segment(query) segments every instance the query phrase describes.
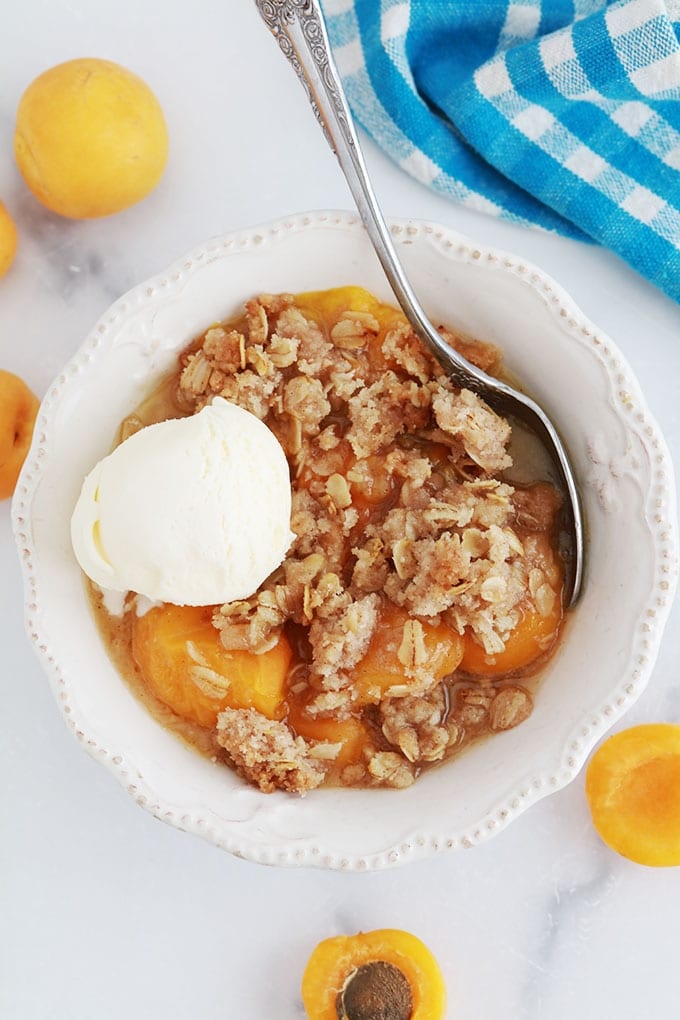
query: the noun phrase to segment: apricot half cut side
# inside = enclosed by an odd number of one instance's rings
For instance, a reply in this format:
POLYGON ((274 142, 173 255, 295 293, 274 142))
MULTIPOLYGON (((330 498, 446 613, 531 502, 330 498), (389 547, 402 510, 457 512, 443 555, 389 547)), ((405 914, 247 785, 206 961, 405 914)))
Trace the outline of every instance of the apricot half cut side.
POLYGON ((547 652, 557 638, 562 614, 558 599, 549 615, 543 616, 534 608, 526 609, 515 629, 507 637, 504 650, 494 655, 489 655, 467 630, 464 637, 464 648, 460 665, 460 669, 473 675, 492 676, 516 672, 526 668, 547 652))
POLYGON ((618 853, 637 863, 659 867, 680 865, 680 725, 663 723, 636 726, 625 730, 607 739, 594 754, 587 769, 585 787, 594 826, 605 843, 618 853))
POLYGON ((305 715, 304 704, 294 698, 289 694, 287 698, 288 710, 286 721, 296 734, 307 740, 327 742, 341 745, 333 764, 336 769, 361 760, 363 750, 370 741, 370 733, 361 719, 354 717, 339 720, 328 718, 311 718, 305 715))
MULTIPOLYGON (((404 627, 410 622, 406 611, 390 604, 381 611, 379 622, 366 654, 352 670, 355 703, 359 705, 378 703, 391 687, 399 687, 406 682, 405 663, 400 653, 405 637, 404 627)), ((443 623, 434 625, 426 623, 422 625, 423 642, 429 670, 436 679, 440 679, 452 673, 459 665, 463 651, 463 638, 455 631, 443 623)))
POLYGON ((273 648, 260 654, 243 651, 227 651, 221 644, 219 633, 212 625, 213 608, 166 605, 153 608, 134 621, 132 644, 133 655, 147 686, 156 697, 181 717, 205 727, 215 727, 218 713, 227 708, 253 708, 270 718, 279 718, 283 713, 284 685, 293 650, 283 634, 273 648))
POLYGON ((433 954, 416 936, 404 931, 393 929, 380 929, 374 931, 330 938, 318 943, 309 960, 302 979, 302 998, 309 1020, 369 1020, 376 1017, 393 1017, 397 1020, 443 1020, 446 996, 443 977, 433 954))

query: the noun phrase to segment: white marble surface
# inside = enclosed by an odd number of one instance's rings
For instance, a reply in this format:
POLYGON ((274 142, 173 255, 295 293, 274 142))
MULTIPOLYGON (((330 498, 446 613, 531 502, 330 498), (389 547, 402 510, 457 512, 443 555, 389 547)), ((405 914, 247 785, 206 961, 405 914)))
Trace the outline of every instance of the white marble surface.
MULTIPOLYGON (((65 727, 23 630, 19 574, 6 502, 0 506, 0 1016, 5 1020, 177 1020, 196 1016, 206 1020, 293 1020, 304 1016, 298 990, 302 968, 315 942, 331 934, 391 926, 410 929, 431 946, 444 970, 454 1020, 664 1019, 678 1014, 679 872, 637 867, 605 849, 590 826, 581 779, 532 808, 499 837, 478 848, 384 873, 361 875, 267 869, 241 861, 156 821, 136 805, 109 774, 86 756, 65 727)), ((16 265, 0 286, 0 366, 21 374, 40 395, 112 299, 209 236, 305 209, 351 207, 349 194, 292 74, 274 47, 249 0, 195 5, 155 0, 25 0, 2 11, 0 110, 0 195, 17 219, 22 242, 16 265), (43 211, 26 191, 11 159, 14 112, 22 90, 38 72, 64 59, 91 55, 117 60, 140 73, 155 88, 167 115, 171 138, 170 166, 157 192, 136 208, 100 222, 68 223, 43 211)), ((677 380, 680 367, 680 309, 606 252, 499 223, 447 203, 405 177, 369 144, 367 157, 386 213, 433 219, 534 260, 560 281, 593 320, 614 338, 633 366, 677 461, 680 450, 677 380)), ((650 687, 623 723, 680 719, 680 612, 675 606, 650 687)))

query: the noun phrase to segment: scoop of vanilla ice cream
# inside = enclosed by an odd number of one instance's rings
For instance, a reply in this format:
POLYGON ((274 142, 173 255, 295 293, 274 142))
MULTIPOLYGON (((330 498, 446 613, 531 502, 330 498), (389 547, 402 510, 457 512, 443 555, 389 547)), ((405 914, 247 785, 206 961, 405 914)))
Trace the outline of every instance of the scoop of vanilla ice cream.
POLYGON ((211 605, 249 597, 282 561, 294 536, 290 529, 291 497, 288 465, 282 447, 267 426, 251 413, 219 397, 194 416, 150 425, 131 436, 95 466, 85 480, 71 520, 72 545, 83 572, 104 589, 132 591, 160 601, 184 605, 211 605))

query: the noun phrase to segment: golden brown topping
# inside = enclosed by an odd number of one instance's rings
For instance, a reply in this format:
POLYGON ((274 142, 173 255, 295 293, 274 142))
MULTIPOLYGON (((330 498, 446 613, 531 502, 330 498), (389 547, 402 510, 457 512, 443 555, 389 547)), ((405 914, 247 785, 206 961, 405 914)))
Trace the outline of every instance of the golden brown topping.
MULTIPOLYGON (((318 695, 310 701, 306 707, 306 714, 311 718, 317 718, 332 717, 336 719, 345 719, 349 717, 350 711, 351 694, 347 689, 337 691, 329 691, 318 695)), ((345 674, 336 675, 339 683, 349 683, 349 677, 345 674)))
POLYGON ((346 435, 357 457, 365 457, 379 450, 405 431, 413 430, 426 425, 429 415, 430 393, 414 382, 401 382, 394 372, 388 370, 381 378, 349 399, 348 406, 351 424, 346 435))
POLYGON ((305 376, 297 376, 288 381, 285 385, 283 392, 283 407, 286 412, 301 422, 303 432, 308 435, 316 435, 320 429, 320 423, 329 413, 331 409, 329 401, 325 397, 321 382, 317 379, 312 379, 305 376))
POLYGON ((269 328, 266 310, 262 303, 256 300, 252 300, 247 302, 245 306, 246 312, 246 319, 248 330, 250 343, 262 345, 266 342, 269 328))
POLYGON ((280 337, 298 340, 298 351, 297 368, 303 374, 317 378, 321 372, 329 363, 329 355, 332 350, 332 345, 327 342, 322 331, 317 324, 308 319, 299 308, 291 306, 285 308, 277 317, 275 331, 280 337))
POLYGON ((270 409, 270 399, 280 380, 280 372, 270 372, 265 378, 249 369, 228 378, 219 394, 226 399, 237 404, 261 419, 265 419, 270 409))
POLYGON ((278 585, 274 590, 264 589, 257 593, 248 600, 238 601, 223 605, 213 618, 214 624, 220 632, 221 644, 228 650, 247 649, 259 654, 273 647, 277 640, 282 626, 288 615, 288 606, 285 589, 278 585))
POLYGON ((442 758, 450 741, 450 734, 444 723, 446 712, 446 697, 443 685, 440 683, 423 695, 415 697, 389 698, 382 700, 380 707, 383 734, 390 743, 398 747, 410 762, 433 762, 442 758))
POLYGON ((304 793, 320 785, 325 775, 325 768, 321 760, 310 757, 310 747, 302 737, 293 737, 285 723, 268 719, 253 709, 227 709, 219 714, 217 725, 217 741, 226 751, 237 770, 246 778, 258 786, 264 792, 272 792, 276 789, 304 793))
POLYGON ((406 788, 412 785, 415 780, 415 775, 412 768, 402 755, 393 752, 383 751, 375 754, 370 758, 367 768, 369 774, 375 784, 398 789, 406 788))
POLYGON ((517 686, 507 686, 499 691, 492 701, 490 708, 490 725, 492 730, 497 731, 510 729, 520 724, 530 715, 533 707, 531 697, 525 689, 517 686))
POLYGON ((269 315, 278 315, 283 309, 293 305, 295 300, 294 295, 287 293, 283 293, 275 295, 264 293, 258 296, 258 301, 269 315))
POLYGON ((382 352, 388 361, 403 369, 406 373, 422 383, 427 383, 435 373, 438 368, 432 358, 415 336, 409 325, 405 322, 400 322, 397 326, 387 332, 382 345, 382 352))
POLYGON ((461 726, 469 732, 483 727, 488 723, 489 712, 494 696, 494 692, 479 685, 469 687, 461 686, 456 692, 453 713, 453 718, 457 726, 461 726))
POLYGON ((404 624, 402 640, 397 652, 397 656, 404 668, 406 676, 416 675, 419 667, 423 666, 427 660, 428 654, 425 646, 423 625, 418 619, 410 619, 404 624))
POLYGON ((181 375, 179 385, 179 394, 190 402, 194 398, 202 396, 208 387, 213 368, 210 362, 201 352, 189 356, 187 363, 181 375))
POLYGON ((326 485, 326 491, 337 508, 342 509, 349 507, 351 505, 352 499, 348 483, 345 477, 338 473, 333 473, 328 478, 326 485))
POLYGON ((218 369, 225 373, 232 373, 246 367, 245 344, 245 337, 240 331, 232 330, 227 331, 222 327, 214 327, 207 332, 203 347, 203 353, 210 362, 218 369))
POLYGON ((437 423, 442 430, 458 440, 474 462, 487 472, 498 472, 510 466, 512 462, 506 451, 506 447, 510 436, 510 427, 507 421, 499 417, 482 400, 469 390, 462 390, 457 394, 440 388, 433 396, 432 405, 437 423))
POLYGON ((294 338, 279 337, 276 333, 271 338, 268 348, 268 354, 273 364, 280 369, 288 367, 295 363, 299 344, 298 340, 294 338))
POLYGON ((363 546, 352 550, 355 560, 351 583, 353 589, 365 592, 377 592, 383 590, 388 575, 389 567, 387 560, 383 541, 377 537, 373 537, 363 546))
POLYGON ((377 594, 370 594, 339 608, 313 620, 309 630, 309 641, 313 651, 313 674, 321 678, 332 679, 338 672, 350 670, 365 655, 378 619, 379 600, 377 594))
POLYGON ((379 323, 370 312, 352 311, 346 313, 331 329, 331 338, 336 347, 347 350, 355 350, 364 347, 369 337, 378 334, 380 327, 379 323))

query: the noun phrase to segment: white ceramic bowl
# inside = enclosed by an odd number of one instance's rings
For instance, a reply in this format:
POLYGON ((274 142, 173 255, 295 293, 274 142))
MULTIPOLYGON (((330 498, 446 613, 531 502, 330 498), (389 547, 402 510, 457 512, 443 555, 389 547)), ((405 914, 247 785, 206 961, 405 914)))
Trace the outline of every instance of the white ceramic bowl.
POLYGON ((92 756, 107 766, 138 803, 158 817, 245 858, 270 864, 352 869, 380 868, 475 844, 498 832, 537 800, 574 779, 592 746, 637 698, 649 679, 676 582, 677 560, 674 485, 669 454, 630 371, 614 344, 598 331, 551 278, 516 257, 476 245, 446 229, 428 223, 394 222, 392 232, 416 291, 432 318, 503 347, 507 364, 559 425, 578 471, 588 525, 588 559, 583 597, 568 624, 567 635, 539 690, 533 714, 523 725, 472 747, 461 758, 429 772, 407 791, 322 789, 302 798, 281 793, 266 795, 245 784, 230 770, 201 758, 155 722, 116 674, 97 632, 69 540, 69 520, 84 475, 110 447, 117 425, 175 361, 177 351, 214 321, 235 314, 245 299, 261 291, 295 291, 358 283, 391 301, 389 289, 356 216, 345 213, 313 213, 209 241, 156 277, 130 291, 107 312, 50 389, 40 411, 34 442, 18 485, 13 510, 15 533, 24 568, 28 628, 70 729, 92 756))

